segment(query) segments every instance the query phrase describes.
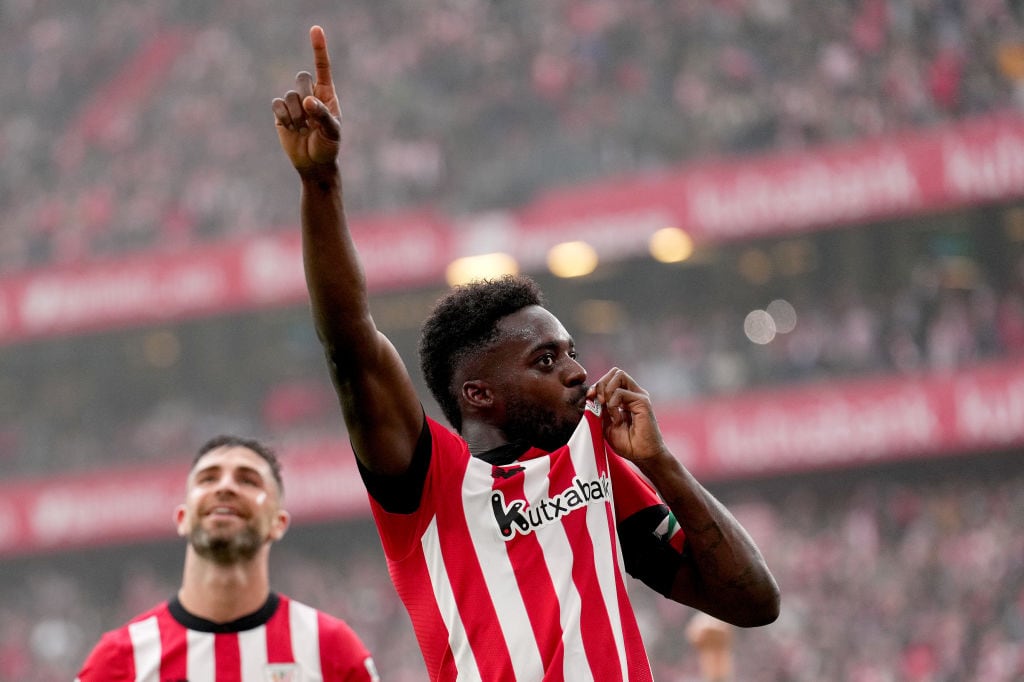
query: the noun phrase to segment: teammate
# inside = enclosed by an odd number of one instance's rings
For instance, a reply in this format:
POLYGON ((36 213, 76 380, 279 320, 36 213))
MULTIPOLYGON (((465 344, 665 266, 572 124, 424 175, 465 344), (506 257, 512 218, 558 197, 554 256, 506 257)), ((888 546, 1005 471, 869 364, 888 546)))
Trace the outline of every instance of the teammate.
POLYGON ((457 434, 426 415, 402 359, 371 317, 364 273, 346 221, 339 161, 341 121, 324 31, 316 25, 310 31, 316 74, 298 73, 295 89, 272 101, 279 141, 299 175, 304 263, 313 312, 395 586, 408 610, 431 680, 650 680, 650 668, 626 591, 623 568, 662 594, 742 627, 772 623, 779 611, 779 590, 756 545, 728 511, 697 482, 664 445, 648 395, 627 373, 615 368, 589 385, 570 335, 546 308, 536 284, 522 276, 459 286, 439 302, 425 324, 419 353, 427 384, 457 434))
POLYGON ((199 451, 188 474, 186 500, 173 512, 178 533, 187 539, 182 586, 175 597, 132 619, 127 625, 104 634, 86 660, 76 679, 80 682, 256 682, 273 681, 374 682, 379 680, 370 653, 345 622, 270 590, 268 565, 270 544, 282 538, 289 524, 289 514, 281 506, 283 488, 279 462, 271 449, 258 441, 221 435, 205 443, 199 451))

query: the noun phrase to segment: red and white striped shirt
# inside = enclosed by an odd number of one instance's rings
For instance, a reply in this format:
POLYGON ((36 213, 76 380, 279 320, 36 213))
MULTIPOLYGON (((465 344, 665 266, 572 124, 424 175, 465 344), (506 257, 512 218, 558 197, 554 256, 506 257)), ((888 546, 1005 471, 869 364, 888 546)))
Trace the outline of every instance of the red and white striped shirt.
POLYGON ((431 680, 612 681, 645 682, 651 679, 650 668, 627 592, 616 528, 616 521, 660 502, 654 490, 625 461, 605 448, 600 417, 592 405, 566 446, 550 453, 532 449, 512 464, 497 467, 471 455, 464 440, 429 418, 432 451, 420 505, 413 514, 390 513, 370 498, 394 585, 409 612, 431 680))
POLYGON ((375 682, 379 680, 369 653, 357 636, 345 622, 282 595, 272 594, 266 604, 257 612, 230 623, 219 624, 199 618, 185 611, 176 599, 162 604, 138 616, 122 627, 105 634, 87 658, 75 682, 375 682))

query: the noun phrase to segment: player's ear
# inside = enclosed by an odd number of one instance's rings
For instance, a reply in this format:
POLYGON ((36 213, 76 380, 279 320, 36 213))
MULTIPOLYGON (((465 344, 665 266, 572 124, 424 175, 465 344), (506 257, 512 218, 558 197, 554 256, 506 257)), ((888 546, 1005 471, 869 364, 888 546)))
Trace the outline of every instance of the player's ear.
POLYGON ((184 537, 188 532, 186 521, 187 521, 187 510, 184 504, 182 504, 175 507, 173 518, 176 529, 179 536, 184 537))
POLYGON ((489 384, 486 380, 471 380, 463 383, 461 392, 464 401, 470 406, 478 408, 486 408, 491 406, 493 402, 493 392, 489 384))
POLYGON ((277 541, 281 539, 285 534, 290 525, 290 514, 286 510, 281 509, 276 514, 274 518, 270 533, 271 540, 277 541))

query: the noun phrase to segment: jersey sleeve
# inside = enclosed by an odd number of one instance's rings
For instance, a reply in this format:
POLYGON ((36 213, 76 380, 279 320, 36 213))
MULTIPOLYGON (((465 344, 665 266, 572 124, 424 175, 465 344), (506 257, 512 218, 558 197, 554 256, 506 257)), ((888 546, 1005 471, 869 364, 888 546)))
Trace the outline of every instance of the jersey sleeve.
POLYGON ((104 634, 85 660, 76 678, 76 682, 132 682, 135 678, 134 662, 131 644, 127 628, 122 628, 104 634))
MULTIPOLYGON (((447 493, 452 485, 458 485, 459 481, 452 478, 452 472, 464 470, 466 461, 470 456, 464 441, 435 420, 427 417, 417 450, 417 456, 423 467, 417 502, 413 508, 395 511, 395 505, 385 506, 378 497, 382 495, 371 492, 369 496, 371 510, 378 529, 385 555, 392 560, 402 560, 418 546, 421 537, 434 516, 436 500, 447 493)), ((379 488, 381 482, 379 478, 375 485, 379 488)))
POLYGON ((676 574, 683 562, 686 550, 685 536, 674 516, 651 485, 628 462, 609 450, 609 466, 613 483, 617 529, 625 568, 629 574, 663 595, 669 595, 676 574))
POLYGON ((660 497, 652 485, 638 473, 629 461, 621 457, 608 448, 607 453, 609 468, 614 494, 616 521, 620 522, 639 511, 662 503, 660 497))
POLYGON ((373 658, 366 647, 351 627, 343 621, 322 612, 318 612, 320 638, 321 668, 324 674, 323 682, 380 682, 373 658))
POLYGON ((420 434, 408 470, 403 474, 387 476, 373 473, 365 467, 360 459, 356 458, 357 467, 371 500, 383 510, 395 514, 411 514, 419 508, 421 497, 431 458, 432 438, 425 413, 420 434))

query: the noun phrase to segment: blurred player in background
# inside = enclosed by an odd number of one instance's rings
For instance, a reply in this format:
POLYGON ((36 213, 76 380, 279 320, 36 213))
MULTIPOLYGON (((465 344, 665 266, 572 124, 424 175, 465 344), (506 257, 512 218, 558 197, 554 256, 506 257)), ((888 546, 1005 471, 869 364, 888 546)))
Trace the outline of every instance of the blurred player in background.
POLYGON ((458 436, 425 414, 405 364, 372 319, 363 269, 346 223, 339 160, 341 122, 324 32, 316 25, 310 31, 317 77, 301 71, 294 90, 272 102, 280 143, 300 176, 304 260, 317 331, 324 347, 396 589, 410 614, 431 680, 649 680, 652 675, 620 567, 670 598, 744 627, 772 623, 779 611, 779 590, 757 547, 737 521, 669 452, 660 434, 648 394, 624 372, 614 368, 590 386, 569 334, 548 310, 533 280, 517 276, 457 288, 440 301, 425 325, 419 351, 427 383, 458 436), (655 488, 636 474, 634 463, 655 488))
POLYGON ((732 626, 701 612, 697 612, 686 627, 687 639, 697 652, 701 682, 734 682, 733 635, 732 626))
POLYGON ((178 534, 188 540, 181 588, 175 597, 132 619, 128 624, 105 634, 89 655, 77 677, 78 682, 167 681, 215 682, 223 680, 373 682, 379 680, 369 651, 345 622, 269 590, 269 546, 283 536, 289 525, 289 514, 282 506, 283 486, 279 462, 271 449, 258 441, 221 435, 201 447, 188 474, 186 499, 173 511, 178 534))

